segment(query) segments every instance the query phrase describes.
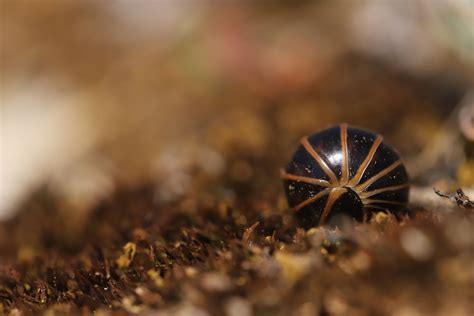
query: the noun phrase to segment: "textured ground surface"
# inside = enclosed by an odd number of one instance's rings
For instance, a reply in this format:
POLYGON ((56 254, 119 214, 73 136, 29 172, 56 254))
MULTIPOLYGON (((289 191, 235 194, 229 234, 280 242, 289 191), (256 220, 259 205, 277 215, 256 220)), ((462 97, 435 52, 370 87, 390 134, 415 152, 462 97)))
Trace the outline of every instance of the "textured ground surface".
MULTIPOLYGON (((0 309, 5 314, 68 313, 130 314, 187 315, 276 315, 473 315, 474 254, 474 212, 453 205, 426 186, 413 190, 410 216, 399 221, 387 214, 377 214, 370 223, 349 225, 337 230, 317 228, 306 231, 297 228, 286 206, 277 172, 303 130, 310 130, 313 122, 304 118, 316 108, 301 102, 288 107, 284 105, 245 109, 245 115, 235 109, 214 120, 230 122, 218 126, 219 132, 209 134, 207 141, 221 154, 204 162, 196 158, 185 159, 181 168, 171 168, 171 172, 184 172, 191 180, 184 195, 175 196, 166 179, 130 186, 118 183, 116 192, 92 210, 80 229, 47 190, 40 190, 22 206, 19 216, 0 226, 2 258, 0 281, 0 309), (224 164, 217 171, 208 166, 224 164)), ((364 84, 379 84, 398 89, 397 99, 404 103, 417 103, 420 94, 425 101, 431 94, 415 92, 416 80, 407 86, 390 73, 379 74, 379 69, 359 60, 365 69, 349 66, 354 79, 345 92, 355 100, 362 100, 367 91, 364 84)), ((416 137, 406 144, 405 130, 379 127, 407 153, 409 162, 417 157, 416 137)), ((445 99, 432 96, 425 109, 432 111, 431 120, 443 120, 436 102, 444 103, 445 99)), ((378 120, 367 119, 374 127, 391 121, 388 104, 378 120)), ((424 121, 416 116, 424 107, 401 107, 409 118, 424 121)), ((340 93, 337 71, 327 79, 328 88, 340 93)), ((368 115, 369 108, 346 108, 348 116, 368 115)), ((382 94, 370 101, 391 103, 393 96, 382 94)), ((345 108, 326 107, 318 112, 328 116, 345 108)), ((442 165, 434 168, 447 175, 450 171, 442 165)), ((326 99, 327 91, 311 98, 326 99)), ((427 182, 422 174, 415 182, 427 182)), ((168 177, 183 175, 164 173, 168 177)), ((172 157, 179 162, 184 157, 172 157)))
MULTIPOLYGON (((114 311, 119 315, 133 313, 153 314, 157 308, 160 315, 201 315, 226 313, 230 315, 313 315, 318 313, 324 315, 472 315, 474 240, 472 232, 473 212, 460 209, 447 214, 419 210, 411 219, 406 218, 400 222, 380 212, 370 223, 347 226, 340 230, 314 229, 307 232, 295 228, 292 217, 274 210, 276 194, 268 192, 249 193, 235 202, 205 200, 155 206, 151 190, 137 189, 118 194, 96 211, 87 228, 87 243, 79 252, 55 249, 62 224, 46 220, 49 226, 38 242, 46 248, 42 252, 26 246, 18 248, 17 255, 3 259, 0 283, 0 305, 3 312, 34 314, 39 311, 62 313, 78 312, 107 314, 114 311)), ((45 202, 29 215, 33 218, 45 218, 41 214, 49 205, 45 202)), ((46 224, 37 220, 28 225, 46 224)), ((11 229, 17 234, 20 226, 11 229)))
MULTIPOLYGON (((135 15, 127 14, 127 6, 108 7, 99 2, 52 2, 48 5, 2 1, 9 13, 3 23, 12 35, 2 49, 9 109, 19 109, 11 144, 22 152, 15 169, 34 190, 18 208, 15 216, 0 223, 0 315, 132 314, 149 315, 384 315, 405 316, 436 315, 474 316, 474 214, 433 193, 432 186, 449 193, 462 186, 473 199, 474 171, 473 145, 460 135, 454 110, 472 81, 472 68, 456 61, 451 49, 430 46, 424 40, 437 31, 416 25, 410 13, 408 31, 411 41, 399 41, 396 52, 376 43, 367 56, 353 50, 350 32, 354 23, 346 6, 327 7, 307 3, 297 7, 283 0, 271 10, 267 6, 210 8, 194 11, 182 6, 161 9, 164 24, 155 25, 143 9, 135 15), (336 230, 317 228, 305 231, 297 227, 284 199, 279 173, 302 136, 341 121, 378 131, 399 151, 413 182, 409 216, 398 220, 388 214, 375 214, 370 223, 353 223, 336 230), (373 59, 380 49, 386 58, 373 59), (424 62, 428 50, 431 63, 424 62), (416 60, 424 61, 419 69, 416 60)), ((375 16, 387 26, 408 24, 386 23, 385 16, 376 12, 375 16)), ((368 38, 389 40, 381 33, 368 38)))

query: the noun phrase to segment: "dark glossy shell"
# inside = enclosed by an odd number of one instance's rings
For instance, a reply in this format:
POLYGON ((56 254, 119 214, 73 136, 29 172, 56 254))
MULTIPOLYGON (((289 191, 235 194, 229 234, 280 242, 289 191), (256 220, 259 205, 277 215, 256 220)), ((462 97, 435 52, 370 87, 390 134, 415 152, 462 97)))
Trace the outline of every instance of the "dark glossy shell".
POLYGON ((293 210, 303 226, 307 228, 313 226, 334 222, 343 214, 360 221, 366 221, 374 211, 386 211, 397 213, 405 209, 408 199, 409 186, 407 173, 397 153, 382 141, 382 136, 361 129, 349 127, 346 123, 317 132, 307 137, 303 137, 291 160, 281 175, 289 205, 293 210))

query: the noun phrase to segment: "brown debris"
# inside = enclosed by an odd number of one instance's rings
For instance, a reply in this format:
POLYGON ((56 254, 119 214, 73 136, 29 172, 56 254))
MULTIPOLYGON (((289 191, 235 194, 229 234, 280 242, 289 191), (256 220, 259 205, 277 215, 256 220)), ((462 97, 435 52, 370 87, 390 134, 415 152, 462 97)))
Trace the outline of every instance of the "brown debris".
MULTIPOLYGON (((146 44, 109 37, 111 21, 99 2, 72 2, 65 7, 52 0, 51 5, 7 5, 13 9, 8 28, 21 30, 17 36, 11 36, 6 59, 29 61, 25 67, 35 74, 27 82, 49 74, 76 89, 89 91, 94 102, 84 101, 86 118, 98 118, 97 126, 102 134, 91 150, 115 166, 82 183, 79 197, 57 183, 75 203, 61 203, 46 182, 18 207, 17 216, 0 224, 0 315, 9 315, 215 315, 242 316, 319 315, 471 316, 473 309, 474 263, 473 204, 467 186, 473 183, 472 157, 465 159, 465 144, 450 123, 436 136, 452 108, 464 92, 462 84, 456 85, 451 78, 421 78, 352 52, 330 54, 340 48, 318 38, 339 38, 347 32, 313 32, 320 17, 330 30, 346 17, 335 18, 306 9, 307 1, 290 11, 292 1, 282 1, 271 11, 266 4, 256 9, 212 9, 204 17, 203 26, 188 38, 170 36, 166 51, 154 47, 158 41, 147 37, 146 44), (412 168, 412 191, 408 214, 400 217, 382 212, 376 213, 365 223, 350 222, 340 228, 317 227, 306 230, 298 227, 287 204, 278 175, 301 136, 342 121, 380 132, 412 168), (433 184, 445 191, 465 184, 467 189, 452 196, 432 191, 433 184), (82 194, 101 184, 92 201, 85 201, 82 194), (40 52, 37 62, 29 60, 35 52, 40 52), (26 24, 17 28, 16 15, 26 24), (218 56, 203 56, 210 50, 218 56), (232 49, 223 49, 229 42, 232 49)), ((177 14, 180 23, 188 18, 177 14)))
POLYGON ((468 209, 473 209, 474 207, 474 201, 471 201, 469 197, 465 194, 461 188, 459 188, 455 191, 457 192, 453 195, 448 195, 434 188, 434 192, 438 195, 442 197, 450 199, 453 203, 455 203, 459 206, 468 209))

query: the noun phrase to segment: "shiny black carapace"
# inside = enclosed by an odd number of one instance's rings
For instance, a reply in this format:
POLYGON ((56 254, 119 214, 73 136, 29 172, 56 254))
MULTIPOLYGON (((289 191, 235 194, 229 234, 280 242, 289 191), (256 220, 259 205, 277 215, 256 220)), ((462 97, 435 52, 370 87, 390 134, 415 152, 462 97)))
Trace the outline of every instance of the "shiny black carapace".
POLYGON ((408 201, 409 186, 407 174, 398 154, 384 142, 382 137, 369 131, 342 124, 341 125, 322 130, 309 136, 303 137, 291 160, 281 173, 288 202, 303 227, 308 228, 314 226, 335 223, 337 219, 346 216, 361 221, 366 221, 374 211, 388 211, 396 214, 405 209, 408 201))

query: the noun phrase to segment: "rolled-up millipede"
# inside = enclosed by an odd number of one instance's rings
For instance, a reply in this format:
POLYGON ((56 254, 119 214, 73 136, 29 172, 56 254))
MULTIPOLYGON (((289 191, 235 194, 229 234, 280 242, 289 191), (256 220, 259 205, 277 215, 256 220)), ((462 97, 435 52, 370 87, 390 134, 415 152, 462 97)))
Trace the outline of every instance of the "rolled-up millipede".
POLYGON ((409 185, 408 175, 397 153, 383 141, 383 137, 367 130, 351 127, 346 124, 342 124, 315 133, 309 136, 303 137, 292 158, 281 174, 288 203, 304 228, 330 223, 336 218, 344 215, 359 221, 367 221, 373 212, 382 211, 398 214, 405 209, 408 201, 409 185))

